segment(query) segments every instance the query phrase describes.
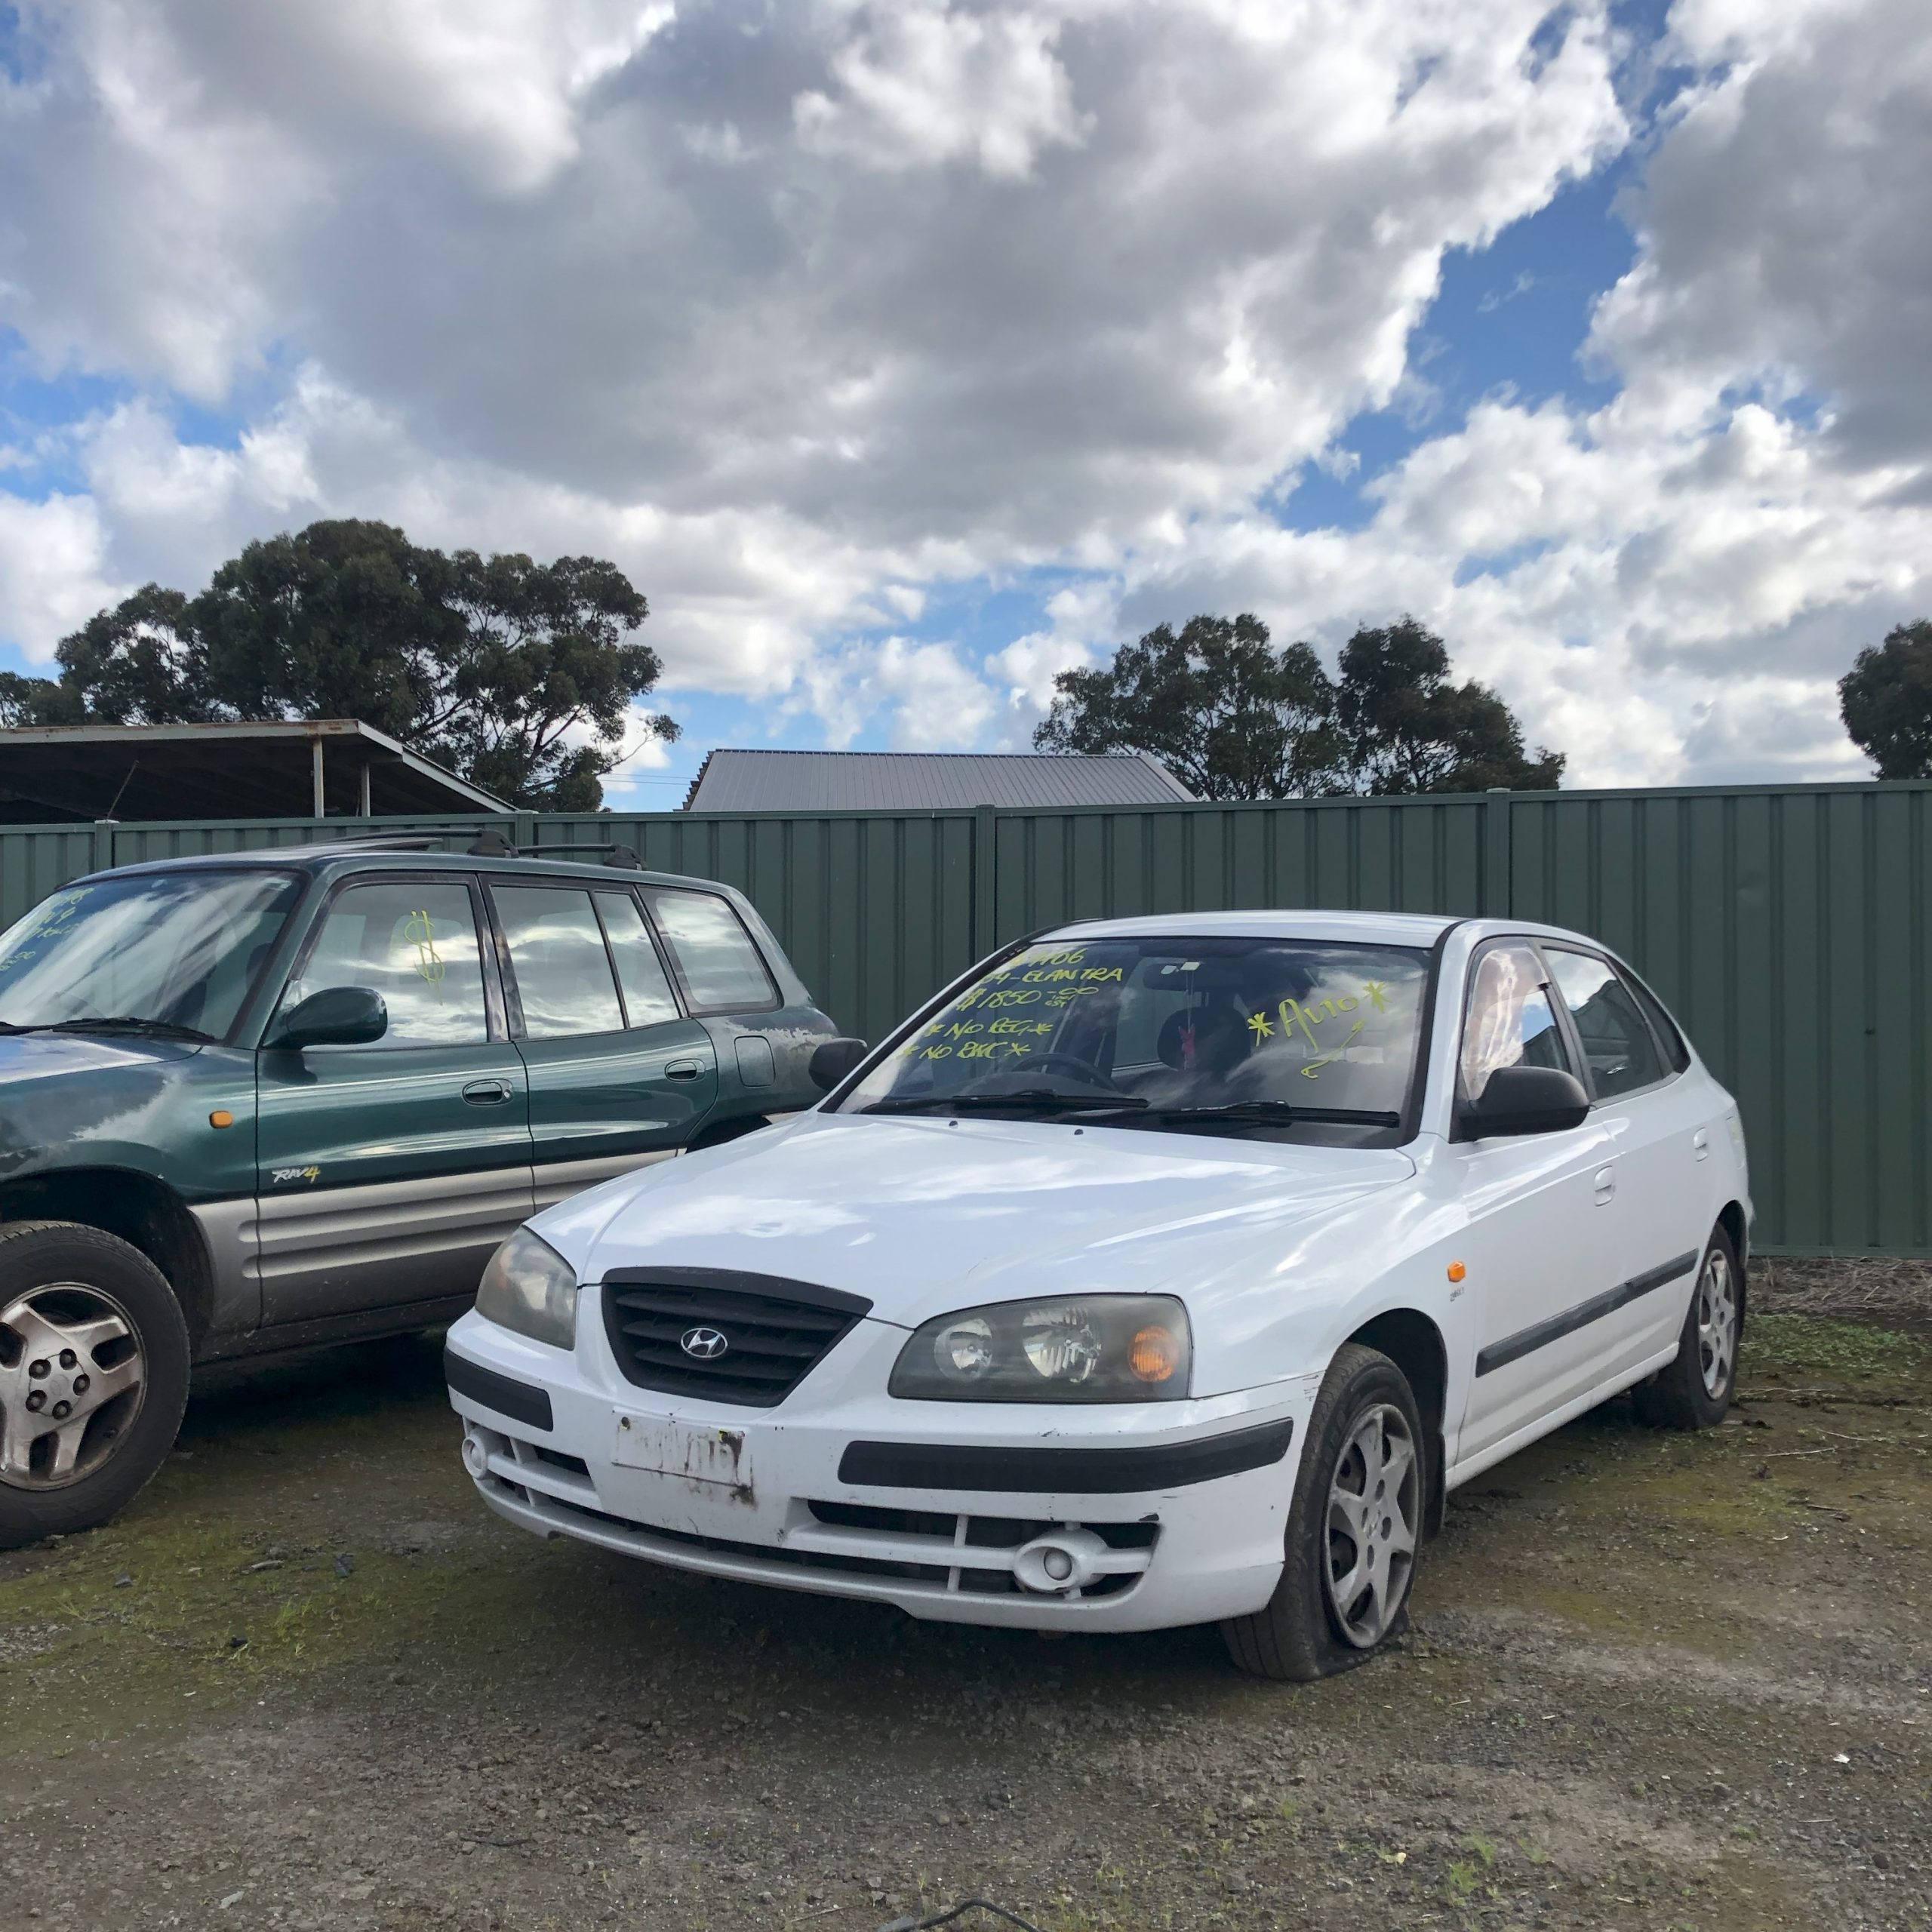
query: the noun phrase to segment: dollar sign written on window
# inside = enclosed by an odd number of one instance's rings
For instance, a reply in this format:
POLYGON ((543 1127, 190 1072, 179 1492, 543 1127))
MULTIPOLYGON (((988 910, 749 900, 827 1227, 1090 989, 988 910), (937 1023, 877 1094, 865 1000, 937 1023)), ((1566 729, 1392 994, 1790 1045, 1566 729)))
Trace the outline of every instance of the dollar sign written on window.
POLYGON ((441 987, 448 968, 436 949, 432 921, 426 909, 412 911, 405 924, 402 934, 405 943, 415 946, 417 955, 415 971, 434 989, 439 1001, 442 997, 441 987))

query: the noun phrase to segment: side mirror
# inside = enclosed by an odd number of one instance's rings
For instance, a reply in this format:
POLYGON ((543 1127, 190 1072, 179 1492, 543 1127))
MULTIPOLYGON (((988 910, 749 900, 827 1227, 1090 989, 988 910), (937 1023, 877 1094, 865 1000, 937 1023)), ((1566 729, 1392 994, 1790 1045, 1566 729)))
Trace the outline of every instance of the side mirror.
POLYGON ((272 1048, 299 1050, 312 1046, 365 1044, 381 1039, 387 1030, 386 1005, 380 995, 370 988, 355 986, 325 988, 306 998, 285 1016, 280 1026, 265 1044, 272 1048))
POLYGON ((822 1091, 829 1092, 842 1081, 860 1062, 869 1050, 867 1041, 854 1038, 837 1038, 822 1041, 813 1051, 808 1069, 812 1082, 822 1091))
POLYGON ((1499 1068, 1492 1072, 1479 1100, 1463 1110, 1462 1124, 1472 1138, 1527 1135, 1560 1131, 1580 1125, 1588 1116, 1590 1103, 1585 1090, 1573 1075, 1558 1069, 1518 1065, 1499 1068))

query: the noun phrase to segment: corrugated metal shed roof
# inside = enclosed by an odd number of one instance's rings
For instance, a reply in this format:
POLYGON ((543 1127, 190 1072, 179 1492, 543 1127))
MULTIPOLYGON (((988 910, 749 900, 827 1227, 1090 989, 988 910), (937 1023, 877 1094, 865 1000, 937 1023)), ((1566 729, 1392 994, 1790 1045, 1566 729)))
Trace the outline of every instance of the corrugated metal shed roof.
POLYGON ((31 823, 78 820, 232 819, 339 814, 499 813, 509 809, 500 800, 370 726, 356 720, 238 721, 191 724, 13 728, 0 731, 0 821, 31 823))
POLYGON ((1108 756, 1050 754, 912 753, 720 749, 709 754, 685 802, 687 811, 927 810, 981 805, 1024 806, 1130 805, 1191 801, 1192 795, 1158 760, 1143 753, 1108 756))

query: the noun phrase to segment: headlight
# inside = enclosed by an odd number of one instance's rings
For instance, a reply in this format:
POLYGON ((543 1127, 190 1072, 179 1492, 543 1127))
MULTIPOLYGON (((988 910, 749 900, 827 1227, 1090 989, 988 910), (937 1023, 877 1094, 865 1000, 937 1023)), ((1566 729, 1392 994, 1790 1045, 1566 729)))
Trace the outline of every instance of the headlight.
POLYGON ((491 1321, 540 1342, 568 1350, 574 1346, 578 1291, 575 1270, 564 1258, 525 1226, 512 1233, 497 1250, 483 1272, 475 1304, 477 1312, 491 1321))
POLYGON ((1136 1401, 1185 1398, 1189 1392, 1192 1342, 1186 1312, 1180 1301, 1172 1297, 1100 1294, 985 1306, 940 1317, 921 1326, 901 1350, 889 1380, 890 1394, 906 1398, 1011 1401, 1136 1401))

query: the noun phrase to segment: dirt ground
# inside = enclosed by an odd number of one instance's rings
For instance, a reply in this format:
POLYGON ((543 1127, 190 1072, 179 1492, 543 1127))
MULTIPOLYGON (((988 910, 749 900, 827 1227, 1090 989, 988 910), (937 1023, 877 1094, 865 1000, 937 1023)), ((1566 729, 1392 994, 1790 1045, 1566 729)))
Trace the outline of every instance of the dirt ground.
MULTIPOLYGON (((498 1524, 461 1476, 432 1346, 412 1343, 251 1377, 196 1400, 179 1454, 123 1520, 95 1534, 0 1558, 0 1924, 22 1927, 812 1928, 863 1932, 979 1894, 1055 1932, 1106 1927, 1882 1927, 1932 1926, 1932 1641, 1924 1618, 1932 1574, 1932 1343, 1923 1327, 1773 1312, 1753 1322, 1734 1420, 1707 1436, 1657 1435, 1613 1403, 1461 1491, 1421 1573, 1414 1632, 1395 1655, 1319 1687, 1278 1687, 1235 1675, 1214 1631, 1057 1641, 918 1624, 888 1611, 685 1578, 498 1524)), ((1817 1282, 1765 1281, 1767 1303, 1817 1306, 1817 1282)))

